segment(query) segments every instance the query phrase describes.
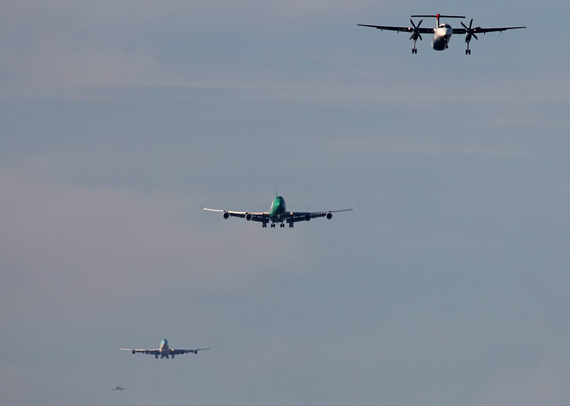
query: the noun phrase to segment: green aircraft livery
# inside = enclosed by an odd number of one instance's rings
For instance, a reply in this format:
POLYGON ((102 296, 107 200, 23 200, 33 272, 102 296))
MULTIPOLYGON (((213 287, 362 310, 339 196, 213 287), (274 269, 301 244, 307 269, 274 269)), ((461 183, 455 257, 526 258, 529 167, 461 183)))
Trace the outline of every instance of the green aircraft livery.
POLYGON ((269 212, 241 212, 206 208, 202 207, 204 210, 223 213, 223 217, 227 219, 230 217, 237 217, 244 218, 248 221, 252 221, 261 222, 263 228, 266 228, 268 223, 271 222, 271 228, 274 228, 276 223, 280 223, 281 228, 285 227, 284 223, 288 223, 290 228, 293 228, 295 222, 312 220, 312 218, 325 217, 330 220, 333 216, 332 213, 350 211, 353 209, 332 210, 319 212, 288 212, 286 209, 286 204, 284 198, 281 196, 277 195, 273 201, 269 212))

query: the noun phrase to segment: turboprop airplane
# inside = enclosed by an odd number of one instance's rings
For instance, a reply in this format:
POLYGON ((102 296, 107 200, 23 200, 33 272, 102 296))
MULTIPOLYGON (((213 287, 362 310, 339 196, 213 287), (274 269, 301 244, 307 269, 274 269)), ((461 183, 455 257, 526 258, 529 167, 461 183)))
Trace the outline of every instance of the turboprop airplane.
POLYGON ((161 359, 163 358, 167 358, 167 360, 170 356, 173 360, 175 355, 179 355, 188 353, 192 353, 196 354, 200 351, 207 350, 211 348, 189 349, 176 349, 170 348, 167 339, 163 339, 160 343, 159 349, 138 349, 124 348, 120 348, 120 350, 131 351, 132 354, 139 353, 154 355, 157 359, 160 354, 161 359))
POLYGON ((223 218, 227 220, 230 216, 244 218, 248 221, 262 222, 262 228, 267 228, 267 224, 271 221, 271 228, 275 228, 275 223, 280 223, 280 229, 285 227, 284 221, 289 224, 289 228, 293 228, 295 222, 304 221, 310 221, 312 218, 325 217, 330 220, 334 215, 331 213, 350 211, 353 209, 332 210, 319 212, 288 212, 286 209, 286 204, 284 199, 276 193, 276 197, 273 201, 269 212, 241 212, 206 208, 202 207, 203 210, 223 213, 223 218))
POLYGON ((472 38, 478 39, 477 34, 491 32, 500 32, 509 30, 527 28, 522 26, 516 27, 508 27, 490 28, 472 27, 473 21, 472 18, 468 27, 461 21, 462 28, 452 28, 448 23, 440 23, 440 18, 465 18, 465 16, 461 16, 434 14, 436 15, 412 15, 411 17, 436 17, 436 28, 420 28, 423 19, 416 25, 410 17, 411 27, 383 26, 358 24, 358 26, 370 27, 379 29, 400 32, 411 32, 410 40, 413 40, 412 54, 417 54, 416 42, 423 39, 421 33, 433 33, 432 45, 433 50, 442 51, 448 48, 452 34, 465 34, 466 49, 465 54, 470 56, 471 52, 469 45, 472 38))

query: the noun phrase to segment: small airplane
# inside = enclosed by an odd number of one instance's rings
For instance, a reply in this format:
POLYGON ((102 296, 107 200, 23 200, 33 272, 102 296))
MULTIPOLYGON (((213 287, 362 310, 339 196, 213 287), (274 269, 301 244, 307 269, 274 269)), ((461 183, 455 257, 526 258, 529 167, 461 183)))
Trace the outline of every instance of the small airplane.
POLYGON ((354 209, 349 209, 333 210, 318 212, 288 212, 286 209, 286 204, 284 199, 276 193, 276 197, 273 201, 269 212, 241 212, 206 208, 202 207, 203 210, 223 213, 223 218, 227 220, 230 216, 244 218, 248 221, 262 222, 262 228, 267 228, 267 224, 271 221, 271 228, 275 228, 275 223, 280 223, 280 229, 285 227, 284 221, 289 224, 289 228, 293 228, 295 222, 304 221, 310 221, 312 218, 325 217, 329 220, 333 217, 332 213, 350 211, 354 209))
POLYGON ((110 388, 110 390, 115 391, 123 391, 124 389, 128 389, 124 387, 120 387, 120 385, 118 385, 113 388, 110 388))
POLYGON ((170 348, 167 339, 163 339, 160 343, 159 349, 138 349, 124 348, 120 348, 120 350, 131 351, 132 354, 139 353, 154 355, 157 360, 160 354, 161 359, 163 358, 170 358, 174 359, 175 355, 179 355, 188 353, 192 353, 196 354, 200 351, 207 350, 211 348, 189 349, 176 349, 170 348))
POLYGON ((440 18, 465 18, 465 16, 461 16, 434 14, 436 15, 412 15, 411 17, 436 17, 436 28, 420 28, 423 19, 419 21, 417 26, 410 17, 411 27, 383 26, 359 24, 357 26, 370 27, 385 30, 400 32, 412 32, 410 40, 413 40, 412 54, 417 54, 416 43, 418 39, 423 40, 421 33, 433 33, 432 46, 433 50, 442 51, 448 48, 452 34, 465 34, 466 49, 465 54, 470 56, 471 52, 469 45, 472 38, 478 39, 476 34, 480 33, 495 32, 500 32, 509 30, 527 28, 522 26, 516 27, 484 28, 478 27, 472 27, 473 21, 472 18, 468 27, 461 21, 462 28, 452 28, 448 23, 440 23, 440 18))

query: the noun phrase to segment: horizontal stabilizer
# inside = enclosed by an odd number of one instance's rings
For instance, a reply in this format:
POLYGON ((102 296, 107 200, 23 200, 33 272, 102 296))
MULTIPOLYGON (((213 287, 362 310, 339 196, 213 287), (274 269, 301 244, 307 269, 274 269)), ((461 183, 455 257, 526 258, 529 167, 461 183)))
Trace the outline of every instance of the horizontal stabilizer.
POLYGON ((411 17, 425 17, 442 18, 467 18, 464 16, 446 15, 436 14, 434 15, 411 15, 411 17))

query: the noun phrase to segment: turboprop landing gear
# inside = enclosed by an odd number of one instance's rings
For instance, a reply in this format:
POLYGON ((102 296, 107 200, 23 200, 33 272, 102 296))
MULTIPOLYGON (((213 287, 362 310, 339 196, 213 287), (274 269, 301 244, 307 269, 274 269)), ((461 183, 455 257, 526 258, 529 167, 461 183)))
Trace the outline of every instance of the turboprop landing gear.
POLYGON ((466 48, 467 46, 465 53, 467 55, 471 55, 471 51, 469 47, 470 42, 472 38, 478 39, 477 34, 476 36, 475 31, 479 29, 481 27, 472 28, 473 20, 471 18, 469 26, 466 26, 462 21, 461 24, 465 30, 465 36, 466 48))
POLYGON ((414 20, 410 19, 413 28, 412 33, 410 40, 413 40, 413 45, 412 54, 417 54, 417 50, 416 45, 418 38, 423 41, 423 39, 419 31, 419 28, 423 21, 421 19, 417 25, 412 21, 414 20))

